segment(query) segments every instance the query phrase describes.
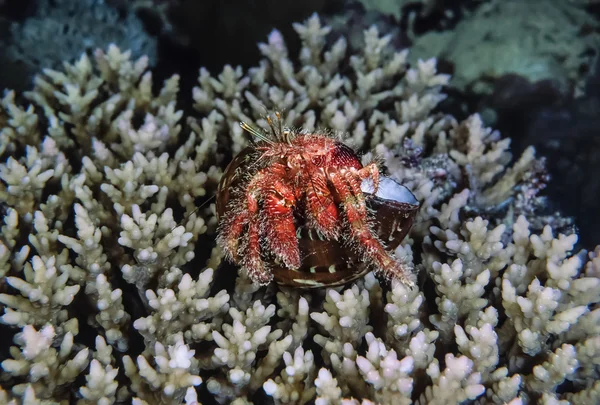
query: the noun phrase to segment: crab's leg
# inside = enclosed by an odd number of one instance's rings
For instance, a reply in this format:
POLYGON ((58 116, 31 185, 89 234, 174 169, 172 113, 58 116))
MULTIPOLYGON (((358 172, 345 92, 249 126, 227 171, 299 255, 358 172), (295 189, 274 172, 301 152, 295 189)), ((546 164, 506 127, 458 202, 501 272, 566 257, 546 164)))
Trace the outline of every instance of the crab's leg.
POLYGON ((328 187, 326 174, 321 170, 318 174, 309 179, 307 183, 308 190, 306 195, 307 207, 307 215, 310 227, 315 228, 327 238, 332 239, 337 239, 339 227, 339 213, 333 197, 328 187))
POLYGON ((261 250, 260 241, 260 225, 258 211, 259 208, 257 199, 254 194, 256 187, 250 187, 246 194, 247 206, 249 217, 247 239, 247 243, 242 262, 242 268, 246 270, 251 280, 256 283, 263 285, 269 284, 273 277, 272 272, 265 266, 260 254, 261 250))
POLYGON ((220 228, 219 235, 221 235, 218 242, 223 248, 226 256, 234 263, 239 264, 239 243, 244 229, 248 223, 248 218, 247 211, 243 210, 232 214, 226 218, 223 219, 220 228))
POLYGON ((365 197, 361 189, 361 180, 359 170, 354 169, 340 171, 340 174, 346 182, 349 193, 349 198, 355 200, 353 205, 356 210, 358 215, 366 220, 367 216, 367 208, 365 202, 365 197))
POLYGON ((258 172, 249 183, 246 192, 246 205, 249 218, 248 223, 247 245, 244 253, 243 266, 253 281, 264 285, 270 282, 273 277, 271 270, 266 266, 261 257, 261 241, 266 241, 268 247, 275 256, 282 260, 287 267, 296 268, 300 267, 300 256, 296 238, 296 231, 293 216, 293 207, 295 203, 294 193, 278 179, 286 168, 277 164, 270 168, 258 172), (263 204, 262 211, 259 210, 259 197, 263 204))
POLYGON ((390 279, 397 279, 410 286, 414 286, 413 276, 411 270, 407 267, 396 261, 394 257, 384 249, 383 245, 373 233, 368 225, 367 216, 363 214, 366 210, 364 199, 357 198, 345 178, 346 176, 338 172, 333 172, 329 177, 342 201, 342 206, 347 218, 349 224, 351 236, 366 259, 374 265, 379 273, 390 279))
POLYGON ((293 269, 300 267, 300 257, 293 214, 293 210, 296 201, 293 191, 279 180, 266 181, 270 185, 262 190, 263 198, 263 210, 261 214, 261 234, 265 237, 268 247, 273 254, 283 262, 286 267, 293 269))
POLYGON ((262 285, 267 285, 272 281, 273 277, 272 273, 264 264, 260 256, 260 241, 259 226, 258 222, 251 222, 249 226, 247 239, 248 241, 246 254, 242 260, 242 267, 248 274, 251 280, 256 283, 262 285))
POLYGON ((357 171, 358 177, 362 180, 366 178, 371 177, 373 184, 373 191, 377 191, 379 183, 379 179, 380 175, 379 168, 377 164, 373 162, 362 168, 357 171))

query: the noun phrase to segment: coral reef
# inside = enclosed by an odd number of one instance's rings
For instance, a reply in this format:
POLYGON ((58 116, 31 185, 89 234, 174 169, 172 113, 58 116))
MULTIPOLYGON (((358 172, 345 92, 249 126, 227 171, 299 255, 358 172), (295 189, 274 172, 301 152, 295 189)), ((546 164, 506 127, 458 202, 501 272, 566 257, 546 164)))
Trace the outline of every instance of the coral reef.
POLYGON ((365 32, 362 52, 349 55, 344 37, 326 46, 329 29, 315 16, 294 27, 303 45, 294 63, 282 35, 274 30, 259 48, 264 58, 251 70, 226 66, 216 77, 202 69, 193 96, 195 111, 186 117, 177 104, 178 76, 167 79, 155 93, 146 58, 135 60, 114 46, 38 76, 22 102, 10 91, 0 100, 0 197, 3 217, 0 244, 1 333, 15 338, 2 363, 0 402, 14 404, 209 403, 342 404, 452 404, 595 403, 600 395, 598 380, 600 276, 597 253, 574 252, 577 235, 568 233, 570 221, 543 211, 539 193, 547 179, 531 148, 513 162, 508 140, 484 126, 477 114, 462 122, 435 111, 450 77, 437 73, 434 59, 407 65, 407 51, 394 51, 374 27, 365 32), (313 292, 271 286, 259 288, 221 263, 221 252, 214 242, 216 219, 211 197, 227 159, 247 145, 238 121, 265 127, 264 112, 276 108, 284 111, 285 124, 310 130, 323 127, 345 134, 358 150, 375 150, 391 176, 411 189, 423 204, 410 237, 395 252, 398 259, 414 263, 418 271, 418 288, 411 289, 400 283, 380 284, 371 273, 352 285, 313 292))
POLYGON ((105 48, 110 44, 115 44, 120 47, 130 49, 136 58, 145 55, 153 63, 156 57, 157 49, 156 39, 146 33, 142 24, 132 12, 121 15, 118 10, 106 4, 104 0, 37 0, 34 5, 34 14, 21 21, 10 22, 10 36, 0 41, 3 49, 3 66, 1 71, 4 76, 9 75, 9 81, 5 78, 3 83, 10 82, 12 86, 19 85, 26 89, 30 87, 32 77, 40 71, 47 68, 57 69, 61 67, 63 62, 75 60, 84 51, 91 53, 98 48, 105 48))
POLYGON ((532 83, 550 80, 560 93, 579 95, 583 92, 587 78, 596 64, 600 40, 598 20, 583 8, 583 3, 565 1, 535 0, 524 2, 512 0, 487 0, 453 29, 440 32, 433 31, 416 38, 413 47, 413 57, 434 56, 451 62, 454 66, 454 73, 451 85, 462 90, 466 89, 481 94, 488 94, 493 91, 494 83, 503 77, 512 74, 525 78, 532 83))

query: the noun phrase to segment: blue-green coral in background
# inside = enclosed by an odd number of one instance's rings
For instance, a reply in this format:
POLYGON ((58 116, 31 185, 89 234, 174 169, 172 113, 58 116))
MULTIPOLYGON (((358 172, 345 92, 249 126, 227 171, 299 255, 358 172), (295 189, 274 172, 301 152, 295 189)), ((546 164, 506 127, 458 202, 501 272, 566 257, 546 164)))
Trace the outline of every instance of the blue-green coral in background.
POLYGON ((32 77, 45 68, 60 69, 64 61, 72 61, 78 58, 82 52, 93 53, 96 48, 104 49, 110 44, 114 44, 124 49, 130 49, 133 57, 137 58, 145 55, 153 66, 157 56, 157 40, 146 32, 142 23, 133 12, 121 13, 103 0, 37 0, 34 7, 35 13, 20 21, 10 22, 9 35, 0 42, 2 50, 0 71, 4 77, 0 83, 4 84, 10 82, 13 87, 16 83, 26 89, 30 87, 32 77))
POLYGON ((512 163, 508 140, 484 126, 476 114, 463 122, 433 110, 445 96, 442 90, 450 77, 437 73, 435 59, 407 66, 407 51, 395 52, 374 27, 365 32, 362 52, 350 55, 343 37, 326 46, 329 29, 315 16, 294 27, 303 44, 297 63, 291 61, 283 36, 275 30, 260 48, 264 59, 250 71, 226 66, 216 78, 203 69, 192 92, 196 112, 187 117, 177 107, 178 77, 169 78, 157 93, 152 93, 152 78, 144 58, 136 61, 115 46, 38 76, 23 105, 8 91, 0 103, 0 198, 5 206, 0 244, 2 333, 16 333, 8 358, 2 362, 0 401, 11 403, 146 404, 209 403, 263 403, 269 395, 276 404, 359 404, 558 403, 595 404, 600 393, 598 381, 600 276, 599 252, 572 254, 578 236, 557 234, 569 221, 538 211, 537 198, 543 171, 531 148, 512 163), (284 109, 286 124, 312 129, 322 127, 345 133, 350 142, 379 154, 391 175, 411 189, 423 204, 411 237, 395 252, 400 260, 412 261, 419 271, 419 288, 411 290, 398 282, 383 288, 371 274, 351 286, 310 293, 273 286, 258 289, 241 274, 231 289, 221 289, 221 251, 214 245, 215 213, 210 205, 192 214, 198 202, 213 194, 227 157, 246 145, 238 121, 264 126, 264 108, 284 109))

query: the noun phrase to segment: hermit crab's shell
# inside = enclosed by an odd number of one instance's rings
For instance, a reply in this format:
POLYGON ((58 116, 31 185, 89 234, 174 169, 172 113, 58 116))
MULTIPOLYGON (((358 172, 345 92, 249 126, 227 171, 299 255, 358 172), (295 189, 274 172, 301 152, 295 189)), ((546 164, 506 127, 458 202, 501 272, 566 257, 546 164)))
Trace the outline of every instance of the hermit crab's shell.
MULTIPOLYGON (((328 240, 321 237, 316 230, 308 228, 302 224, 298 224, 297 236, 301 259, 301 267, 293 270, 280 265, 267 257, 263 257, 273 272, 275 282, 283 286, 306 288, 315 288, 337 286, 345 284, 361 277, 372 269, 362 261, 350 242, 342 236, 337 240, 328 240)), ((391 252, 402 242, 410 230, 419 208, 419 203, 413 194, 405 187, 388 177, 382 175, 377 192, 373 195, 373 185, 371 180, 363 181, 361 188, 365 194, 367 205, 371 213, 370 224, 384 246, 391 252)), ((257 160, 253 148, 246 148, 236 156, 226 169, 219 185, 216 208, 219 219, 227 214, 231 192, 241 185, 246 177, 253 172, 252 165, 257 160)))

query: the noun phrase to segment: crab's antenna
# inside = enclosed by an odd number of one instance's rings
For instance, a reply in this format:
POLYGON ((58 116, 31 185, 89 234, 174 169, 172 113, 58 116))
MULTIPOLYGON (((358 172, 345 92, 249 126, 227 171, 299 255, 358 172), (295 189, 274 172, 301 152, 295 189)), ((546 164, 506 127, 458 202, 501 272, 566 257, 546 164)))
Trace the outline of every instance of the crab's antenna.
POLYGON ((278 110, 277 112, 276 110, 275 115, 278 121, 278 125, 280 133, 284 132, 283 131, 282 120, 281 114, 278 110))
POLYGON ((169 233, 173 232, 175 229, 183 224, 183 222, 196 213, 201 209, 204 207, 214 199, 215 199, 215 195, 210 196, 208 199, 198 206, 190 213, 183 218, 180 222, 179 224, 172 228, 170 232, 169 233))
POLYGON ((281 132, 278 132, 275 127, 273 123, 273 121, 270 116, 266 116, 266 119, 268 124, 270 128, 274 138, 278 140, 280 142, 284 140, 279 136, 281 136, 281 132))
POLYGON ((245 122, 240 122, 240 127, 260 140, 272 145, 275 143, 264 134, 257 129, 251 126, 245 122))

